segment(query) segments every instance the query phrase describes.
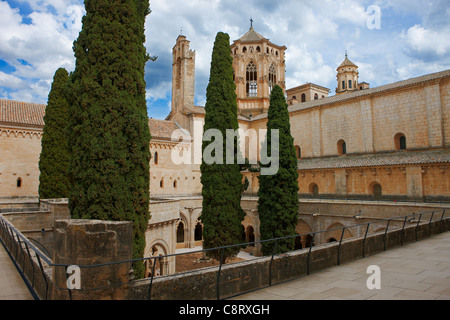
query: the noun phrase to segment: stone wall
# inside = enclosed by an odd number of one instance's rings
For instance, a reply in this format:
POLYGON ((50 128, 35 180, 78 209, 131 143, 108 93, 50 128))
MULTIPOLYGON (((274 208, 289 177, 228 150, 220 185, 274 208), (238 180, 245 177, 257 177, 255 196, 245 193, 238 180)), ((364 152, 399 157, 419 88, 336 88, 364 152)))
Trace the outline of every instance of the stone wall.
POLYGON ((41 148, 42 129, 9 128, 0 125, 0 197, 23 197, 38 196, 39 174, 39 169, 38 165, 41 148))

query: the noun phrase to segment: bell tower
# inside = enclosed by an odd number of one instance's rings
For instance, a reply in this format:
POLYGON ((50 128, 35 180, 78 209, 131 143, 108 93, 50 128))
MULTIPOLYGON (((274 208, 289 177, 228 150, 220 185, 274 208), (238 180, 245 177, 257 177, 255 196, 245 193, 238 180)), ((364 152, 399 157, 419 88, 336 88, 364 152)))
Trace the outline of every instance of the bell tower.
POLYGON ((349 60, 346 52, 345 59, 337 69, 337 84, 336 93, 341 94, 347 92, 358 91, 358 83, 359 73, 357 70, 359 67, 349 60))
POLYGON ((171 112, 167 118, 167 120, 177 121, 181 125, 186 127, 187 126, 185 114, 194 107, 195 95, 195 58, 196 54, 195 51, 190 50, 190 41, 187 40, 185 36, 179 35, 173 50, 172 73, 172 101, 171 112))
POLYGON ((285 53, 286 47, 274 44, 256 32, 253 27, 253 19, 251 22, 250 30, 243 36, 239 39, 234 41, 231 48, 233 58, 234 80, 235 78, 238 109, 238 114, 247 118, 268 112, 270 101, 270 94, 273 86, 277 84, 285 91, 285 53))

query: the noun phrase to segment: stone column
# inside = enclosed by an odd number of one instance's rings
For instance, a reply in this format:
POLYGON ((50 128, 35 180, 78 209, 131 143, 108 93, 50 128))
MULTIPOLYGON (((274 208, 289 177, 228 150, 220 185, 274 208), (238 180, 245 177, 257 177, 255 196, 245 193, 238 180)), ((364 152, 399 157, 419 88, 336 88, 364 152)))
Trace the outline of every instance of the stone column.
POLYGON ((65 266, 55 266, 53 274, 55 287, 54 292, 54 299, 95 300, 126 299, 125 285, 129 282, 131 267, 131 262, 94 267, 85 267, 88 266, 132 260, 133 226, 131 222, 119 222, 88 220, 60 220, 55 222, 55 237, 54 264, 61 264, 65 266), (66 266, 75 266, 79 267, 79 275, 78 282, 81 290, 61 290, 68 288, 66 279, 75 273, 71 272, 68 276, 66 266), (103 287, 104 289, 96 290, 103 287))

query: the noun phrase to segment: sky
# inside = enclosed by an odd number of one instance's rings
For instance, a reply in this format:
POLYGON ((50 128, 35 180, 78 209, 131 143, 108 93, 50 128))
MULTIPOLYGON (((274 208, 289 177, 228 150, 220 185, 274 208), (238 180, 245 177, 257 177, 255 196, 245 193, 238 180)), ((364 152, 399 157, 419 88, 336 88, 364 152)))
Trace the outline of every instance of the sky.
MULTIPOLYGON (((147 100, 149 118, 163 119, 169 114, 171 101, 172 50, 178 36, 183 33, 191 43, 191 49, 196 51, 196 90, 195 103, 199 106, 205 106, 212 50, 216 34, 220 31, 230 34, 231 41, 238 39, 249 30, 251 17, 255 31, 276 44, 286 46, 286 85, 288 89, 309 82, 329 88, 332 96, 336 91, 336 69, 344 59, 346 51, 350 60, 359 66, 359 80, 367 82, 374 87, 431 73, 450 69, 450 0, 339 0, 294 1, 290 0, 150 0, 151 12, 146 21, 146 46, 148 54, 159 57, 155 62, 149 61, 146 66, 147 100)), ((54 74, 58 68, 63 67, 70 72, 74 70, 75 60, 72 47, 82 27, 81 18, 85 14, 83 0, 0 0, 0 98, 46 104, 54 74)))

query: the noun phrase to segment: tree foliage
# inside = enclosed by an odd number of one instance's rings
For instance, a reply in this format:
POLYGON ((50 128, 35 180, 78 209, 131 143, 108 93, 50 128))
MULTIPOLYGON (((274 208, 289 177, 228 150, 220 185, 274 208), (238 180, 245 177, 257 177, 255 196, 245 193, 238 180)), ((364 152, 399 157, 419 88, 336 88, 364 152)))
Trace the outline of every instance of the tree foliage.
POLYGON ((41 152, 39 162, 40 177, 39 178, 39 198, 44 199, 68 198, 70 191, 70 182, 68 174, 68 169, 70 156, 67 133, 69 102, 68 104, 69 84, 69 75, 65 68, 59 68, 55 73, 53 80, 52 87, 48 97, 48 102, 44 118, 45 125, 43 131, 43 135, 41 143, 41 152))
MULTIPOLYGON (((213 50, 209 83, 207 88, 206 111, 204 129, 205 134, 209 129, 218 130, 223 138, 222 144, 212 153, 218 161, 211 163, 205 163, 205 150, 217 141, 203 141, 202 149, 203 153, 201 168, 201 175, 203 203, 201 218, 203 225, 203 249, 208 249, 231 245, 240 243, 242 228, 241 223, 245 216, 240 204, 243 187, 242 181, 243 177, 237 159, 239 154, 238 137, 234 138, 234 145, 227 150, 233 152, 234 163, 227 163, 226 158, 227 149, 226 142, 226 129, 238 130, 236 93, 233 78, 232 60, 228 34, 219 32, 216 37, 213 50)), ((222 251, 210 251, 206 254, 216 259, 224 261, 238 252, 239 248, 235 247, 222 251)))
MULTIPOLYGON (((69 201, 72 218, 123 221, 132 221, 134 225, 133 259, 142 258, 145 250, 145 233, 149 218, 149 163, 150 159, 149 144, 151 138, 149 129, 145 93, 144 67, 149 57, 144 46, 145 41, 144 26, 146 16, 149 12, 149 0, 112 1, 108 0, 85 0, 86 15, 82 19, 82 29, 73 47, 76 59, 76 66, 73 75, 73 100, 70 110, 70 134, 71 157, 70 172, 72 180, 72 190, 69 201)), ((143 266, 141 262, 134 265, 135 274, 138 278, 143 275, 143 266)))
MULTIPOLYGON (((279 171, 274 175, 259 175, 258 208, 260 223, 260 228, 261 240, 265 240, 284 237, 291 236, 296 234, 295 228, 298 222, 298 210, 299 206, 298 193, 298 181, 297 160, 295 152, 294 141, 291 135, 288 109, 282 89, 277 84, 272 91, 268 115, 267 130, 267 137, 262 147, 267 148, 267 154, 271 154, 272 139, 271 130, 275 129, 279 129, 279 171)), ((294 249, 294 238, 277 242, 276 252, 286 252, 294 249)), ((263 242, 262 248, 263 254, 272 254, 274 242, 263 242)), ((261 152, 266 152, 265 149, 261 152)))

